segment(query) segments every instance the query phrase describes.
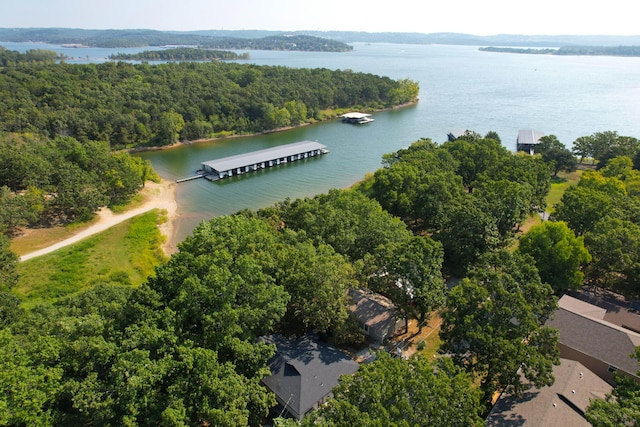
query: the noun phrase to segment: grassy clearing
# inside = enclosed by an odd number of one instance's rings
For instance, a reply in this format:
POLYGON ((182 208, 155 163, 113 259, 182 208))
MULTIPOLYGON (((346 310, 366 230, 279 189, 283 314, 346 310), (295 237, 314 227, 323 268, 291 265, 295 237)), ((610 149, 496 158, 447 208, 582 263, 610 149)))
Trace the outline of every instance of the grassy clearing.
POLYGON ((560 173, 558 177, 552 179, 550 190, 546 200, 547 202, 547 212, 552 213, 554 207, 561 199, 567 188, 578 183, 583 172, 583 170, 579 170, 571 173, 560 173))
POLYGON ((32 229, 27 229, 22 235, 12 239, 10 248, 15 253, 20 256, 49 246, 53 244, 64 240, 91 226, 99 220, 96 216, 94 219, 87 222, 79 223, 74 223, 63 226, 57 226, 48 228, 32 229))
MULTIPOLYGON (((579 170, 571 173, 560 173, 558 177, 552 178, 551 187, 546 199, 547 205, 546 213, 553 213, 554 206, 560 201, 567 188, 578 183, 582 174, 583 170, 579 170)), ((519 235, 524 235, 534 226, 541 224, 542 221, 539 215, 536 214, 531 216, 521 224, 519 235)), ((516 240, 509 250, 515 250, 519 244, 517 238, 516 240)))
POLYGON ((154 267, 158 265, 165 259, 161 247, 164 239, 156 225, 166 219, 166 215, 157 209, 148 212, 121 223, 103 232, 85 239, 78 243, 49 254, 23 262, 18 265, 19 281, 14 291, 23 299, 23 304, 28 307, 41 302, 51 302, 59 298, 91 287, 100 283, 107 283, 131 286, 137 286, 144 282, 153 272, 154 267))
MULTIPOLYGON (((431 359, 436 357, 442 344, 439 334, 439 326, 438 329, 430 335, 424 340, 424 347, 420 350, 416 350, 420 355, 431 360, 431 359)), ((419 340, 416 345, 417 347, 419 344, 419 340)))
MULTIPOLYGON (((97 214, 94 218, 86 222, 78 222, 65 225, 47 228, 25 229, 23 234, 12 239, 10 249, 19 256, 25 255, 69 238, 78 233, 91 226, 99 220, 97 214)), ((116 214, 140 207, 149 197, 153 197, 153 193, 147 185, 143 190, 132 197, 126 204, 110 206, 111 211, 116 214)))

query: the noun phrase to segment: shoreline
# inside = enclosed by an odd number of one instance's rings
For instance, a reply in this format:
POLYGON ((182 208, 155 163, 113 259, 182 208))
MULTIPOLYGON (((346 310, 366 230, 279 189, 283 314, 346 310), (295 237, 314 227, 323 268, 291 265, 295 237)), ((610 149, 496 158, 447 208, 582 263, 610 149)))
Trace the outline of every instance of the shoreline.
POLYGON ((147 182, 141 193, 144 201, 138 206, 120 213, 115 213, 105 206, 97 212, 97 221, 87 227, 68 237, 37 250, 24 254, 18 258, 21 262, 50 253, 62 248, 76 243, 85 238, 101 232, 124 221, 154 209, 159 209, 166 212, 166 221, 158 225, 160 232, 165 238, 160 247, 165 255, 169 257, 178 250, 175 238, 176 229, 175 222, 178 217, 177 192, 177 184, 171 181, 162 179, 160 183, 147 182))
MULTIPOLYGON (((142 152, 168 150, 185 145, 195 144, 230 139, 257 136, 280 132, 312 125, 323 123, 337 118, 340 116, 336 116, 326 119, 313 122, 307 122, 296 125, 279 128, 252 133, 242 134, 236 134, 225 136, 205 138, 189 141, 179 141, 169 145, 144 147, 137 147, 126 150, 130 153, 138 153, 142 152)), ((417 99, 413 101, 391 107, 373 110, 373 112, 383 112, 408 107, 415 105, 420 101, 417 99)))

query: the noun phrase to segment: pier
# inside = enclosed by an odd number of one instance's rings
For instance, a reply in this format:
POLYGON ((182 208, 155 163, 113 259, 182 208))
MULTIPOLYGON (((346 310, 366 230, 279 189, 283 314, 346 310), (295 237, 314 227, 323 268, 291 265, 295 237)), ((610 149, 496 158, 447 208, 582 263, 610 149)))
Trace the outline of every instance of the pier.
POLYGON ((288 144, 238 155, 230 156, 201 163, 202 167, 195 175, 176 180, 176 182, 183 182, 203 177, 213 181, 227 177, 244 174, 262 169, 322 155, 329 152, 325 146, 319 143, 312 141, 303 141, 295 143, 288 144))
POLYGON ((206 173, 204 171, 200 170, 198 170, 194 175, 178 179, 177 178, 175 182, 178 183, 184 182, 205 177, 206 173))

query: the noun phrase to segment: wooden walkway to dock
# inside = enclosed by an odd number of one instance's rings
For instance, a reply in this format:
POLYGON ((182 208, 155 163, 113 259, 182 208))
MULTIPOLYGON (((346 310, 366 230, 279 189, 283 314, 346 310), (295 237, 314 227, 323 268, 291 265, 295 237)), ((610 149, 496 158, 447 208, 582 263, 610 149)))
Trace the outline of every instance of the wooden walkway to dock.
POLYGON ((197 171, 195 175, 190 176, 178 179, 176 179, 175 183, 180 183, 192 180, 201 178, 206 177, 207 174, 204 171, 200 170, 198 171, 197 171))

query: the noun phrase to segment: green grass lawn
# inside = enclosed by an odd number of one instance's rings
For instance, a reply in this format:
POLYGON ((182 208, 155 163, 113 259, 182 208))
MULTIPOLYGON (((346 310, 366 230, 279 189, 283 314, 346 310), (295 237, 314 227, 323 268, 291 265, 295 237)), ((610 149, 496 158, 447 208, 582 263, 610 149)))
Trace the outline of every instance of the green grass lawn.
POLYGON ((22 298, 25 306, 32 306, 40 302, 51 302, 59 298, 101 283, 137 286, 141 284, 165 258, 161 248, 163 238, 157 225, 166 219, 165 213, 155 209, 121 223, 101 233, 87 238, 76 244, 58 250, 52 253, 23 262, 18 265, 19 281, 13 291, 22 298))
POLYGON ((578 183, 583 172, 582 169, 571 173, 560 173, 557 178, 552 178, 550 191, 546 199, 547 203, 547 212, 553 213, 553 208, 561 199, 567 188, 578 183))

